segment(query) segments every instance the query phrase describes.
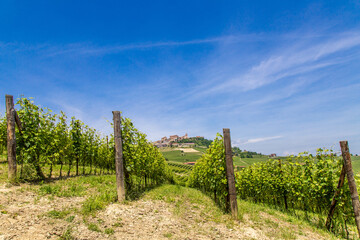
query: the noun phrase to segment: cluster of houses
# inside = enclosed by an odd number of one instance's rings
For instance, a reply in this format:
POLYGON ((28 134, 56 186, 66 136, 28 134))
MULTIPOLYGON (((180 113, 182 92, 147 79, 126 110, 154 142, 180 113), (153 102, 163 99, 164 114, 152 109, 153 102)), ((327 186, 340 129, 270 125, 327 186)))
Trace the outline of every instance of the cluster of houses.
MULTIPOLYGON (((194 147, 195 145, 195 143, 180 143, 178 142, 184 139, 189 139, 187 132, 184 136, 172 135, 168 138, 166 136, 157 141, 153 142, 154 146, 161 148, 162 147, 194 147)), ((202 136, 197 136, 194 138, 205 138, 202 136)))

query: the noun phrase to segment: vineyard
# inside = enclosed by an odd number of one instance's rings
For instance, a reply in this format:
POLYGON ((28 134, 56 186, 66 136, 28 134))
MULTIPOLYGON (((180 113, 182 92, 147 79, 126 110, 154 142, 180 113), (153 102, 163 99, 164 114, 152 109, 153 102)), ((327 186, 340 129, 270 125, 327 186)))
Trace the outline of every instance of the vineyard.
MULTIPOLYGON (((238 208, 238 204, 252 204, 271 207, 308 222, 320 229, 327 229, 337 236, 347 238, 356 236, 356 220, 352 203, 355 197, 347 170, 348 179, 345 179, 345 165, 343 159, 329 150, 318 149, 315 155, 304 153, 286 158, 265 160, 263 156, 259 156, 260 160, 236 171, 234 175, 230 136, 218 134, 206 151, 193 156, 199 158, 194 166, 182 164, 183 159, 173 162, 168 162, 162 153, 146 139, 146 135, 137 130, 129 118, 121 118, 120 132, 116 135, 116 122, 114 117, 114 134, 106 136, 73 117, 68 118, 65 113, 55 114, 49 109, 36 105, 31 98, 19 98, 13 110, 0 120, 0 149, 2 153, 7 149, 9 159, 13 150, 16 157, 16 165, 9 164, 9 182, 16 186, 20 183, 27 182, 41 183, 36 192, 42 196, 63 197, 83 197, 88 195, 77 212, 82 215, 88 227, 93 223, 87 223, 91 216, 95 216, 95 212, 106 209, 108 205, 119 199, 119 168, 118 161, 121 157, 124 183, 126 194, 125 201, 137 199, 151 189, 166 184, 173 184, 179 188, 163 187, 166 194, 160 193, 152 198, 157 199, 166 199, 171 203, 177 201, 178 196, 169 199, 164 195, 180 191, 180 186, 198 189, 212 199, 222 213, 231 211, 233 219, 242 219, 244 210, 238 208), (9 137, 9 120, 12 116, 18 127, 14 130, 14 138, 9 137), (16 139, 15 149, 8 147, 16 139), (76 181, 70 178, 77 177, 76 181)), ((71 212, 66 210, 47 213, 55 218, 71 219, 71 212)), ((182 191, 196 198, 198 193, 182 191)), ((102 231, 112 232, 105 227, 102 231)), ((242 160, 234 157, 237 162, 242 160)))
MULTIPOLYGON (((22 129, 16 127, 16 149, 17 163, 21 170, 17 174, 19 180, 32 181, 44 180, 56 177, 70 176, 73 170, 75 176, 91 174, 98 175, 114 173, 115 167, 114 135, 104 136, 74 117, 69 120, 65 113, 55 114, 49 109, 40 107, 34 104, 33 100, 26 98, 20 98, 16 104, 18 108, 16 112, 22 124, 22 129)), ((129 193, 152 186, 173 181, 173 176, 162 154, 146 139, 146 135, 136 129, 130 119, 123 117, 121 127, 122 141, 123 145, 122 149, 124 161, 124 171, 126 183, 126 189, 129 193)), ((1 149, 5 149, 7 144, 6 133, 6 118, 2 118, 1 125, 1 149)))
POLYGON ((186 165, 178 163, 170 162, 168 164, 171 170, 173 171, 174 175, 175 182, 180 185, 185 186, 188 181, 189 175, 191 173, 193 166, 191 165, 186 165))
MULTIPOLYGON (((349 186, 344 178, 345 181, 339 189, 338 181, 342 174, 343 161, 341 157, 337 157, 332 151, 328 150, 318 149, 316 156, 305 152, 296 156, 291 156, 284 160, 276 159, 271 159, 265 162, 256 163, 237 172, 235 178, 238 197, 241 199, 259 204, 271 206, 312 222, 321 228, 326 227, 339 236, 349 237, 351 231, 353 236, 356 231, 354 213, 349 186), (328 214, 334 200, 336 200, 337 206, 331 217, 329 222, 327 222, 328 214)), ((191 173, 189 182, 190 186, 197 188, 205 192, 214 199, 215 202, 225 210, 229 210, 228 201, 227 180, 225 170, 225 152, 222 135, 218 135, 207 151, 195 165, 191 173)))
MULTIPOLYGON (((335 157, 333 153, 319 149, 315 157, 306 153, 281 161, 275 160, 271 160, 265 163, 255 164, 245 169, 237 174, 237 188, 240 198, 250 200, 259 203, 273 205, 291 212, 294 214, 305 214, 306 219, 311 216, 318 216, 319 225, 325 225, 325 219, 321 216, 327 216, 329 211, 333 196, 337 189, 337 182, 340 176, 342 165, 342 160, 335 157)), ((340 193, 337 197, 338 203, 338 207, 333 218, 331 229, 336 232, 346 235, 348 234, 347 225, 355 224, 348 185, 345 184, 341 189, 340 193)))

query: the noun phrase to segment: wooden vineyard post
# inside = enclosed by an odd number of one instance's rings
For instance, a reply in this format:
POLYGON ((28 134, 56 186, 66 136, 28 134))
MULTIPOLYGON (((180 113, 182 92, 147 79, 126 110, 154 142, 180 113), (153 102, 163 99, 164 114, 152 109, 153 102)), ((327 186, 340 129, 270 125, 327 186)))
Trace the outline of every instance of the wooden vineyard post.
POLYGON ((234 169, 233 165, 232 152, 231 146, 230 129, 226 128, 223 129, 224 143, 225 150, 226 166, 226 173, 228 184, 228 194, 230 203, 231 213, 233 218, 237 219, 238 212, 237 199, 235 184, 234 169))
POLYGON ((113 111, 114 129, 115 152, 115 161, 116 175, 117 191, 118 201, 121 202, 125 200, 125 186, 124 175, 123 156, 122 145, 121 126, 121 122, 120 111, 113 111))
POLYGON ((343 186, 345 178, 345 168, 343 164, 343 166, 340 175, 340 176, 336 192, 335 192, 331 203, 329 213, 326 222, 326 226, 329 231, 330 229, 331 223, 333 215, 335 211, 335 209, 337 202, 337 197, 340 193, 341 189, 343 186))
POLYGON ((16 180, 17 175, 16 154, 16 148, 15 127, 15 111, 14 107, 13 96, 11 95, 7 95, 5 96, 6 102, 6 106, 7 128, 7 148, 8 170, 8 178, 10 182, 15 182, 16 180))
POLYGON ((352 202, 353 207, 355 216, 355 220, 359 236, 360 238, 360 205, 359 198, 358 194, 354 177, 354 174, 352 168, 351 158, 349 150, 348 142, 346 141, 340 141, 340 145, 344 162, 344 165, 350 190, 352 202))

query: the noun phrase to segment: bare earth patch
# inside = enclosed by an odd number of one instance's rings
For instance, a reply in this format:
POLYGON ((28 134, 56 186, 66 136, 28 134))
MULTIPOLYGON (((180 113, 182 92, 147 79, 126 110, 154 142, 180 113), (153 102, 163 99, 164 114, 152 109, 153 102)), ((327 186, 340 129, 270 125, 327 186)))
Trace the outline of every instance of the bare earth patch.
POLYGON ((186 153, 192 153, 199 152, 199 151, 192 148, 176 148, 173 150, 180 150, 186 153))

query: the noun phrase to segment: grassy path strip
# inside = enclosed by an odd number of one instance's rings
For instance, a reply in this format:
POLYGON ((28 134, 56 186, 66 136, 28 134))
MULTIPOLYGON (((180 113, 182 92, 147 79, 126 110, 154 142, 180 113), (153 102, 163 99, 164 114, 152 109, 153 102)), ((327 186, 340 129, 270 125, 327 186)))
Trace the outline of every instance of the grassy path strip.
POLYGON ((96 176, 92 177, 82 177, 69 179, 48 184, 36 185, 23 184, 19 187, 6 188, 4 184, 0 186, 0 203, 1 207, 0 222, 0 238, 25 239, 142 239, 283 239, 337 239, 326 232, 316 229, 307 223, 279 211, 244 201, 239 201, 239 221, 233 221, 229 215, 223 213, 208 196, 197 190, 176 185, 164 185, 145 192, 139 199, 121 204, 112 202, 110 190, 114 187, 112 176, 96 176), (99 200, 103 204, 97 206, 99 200), (110 196, 108 200, 106 196, 110 196))

